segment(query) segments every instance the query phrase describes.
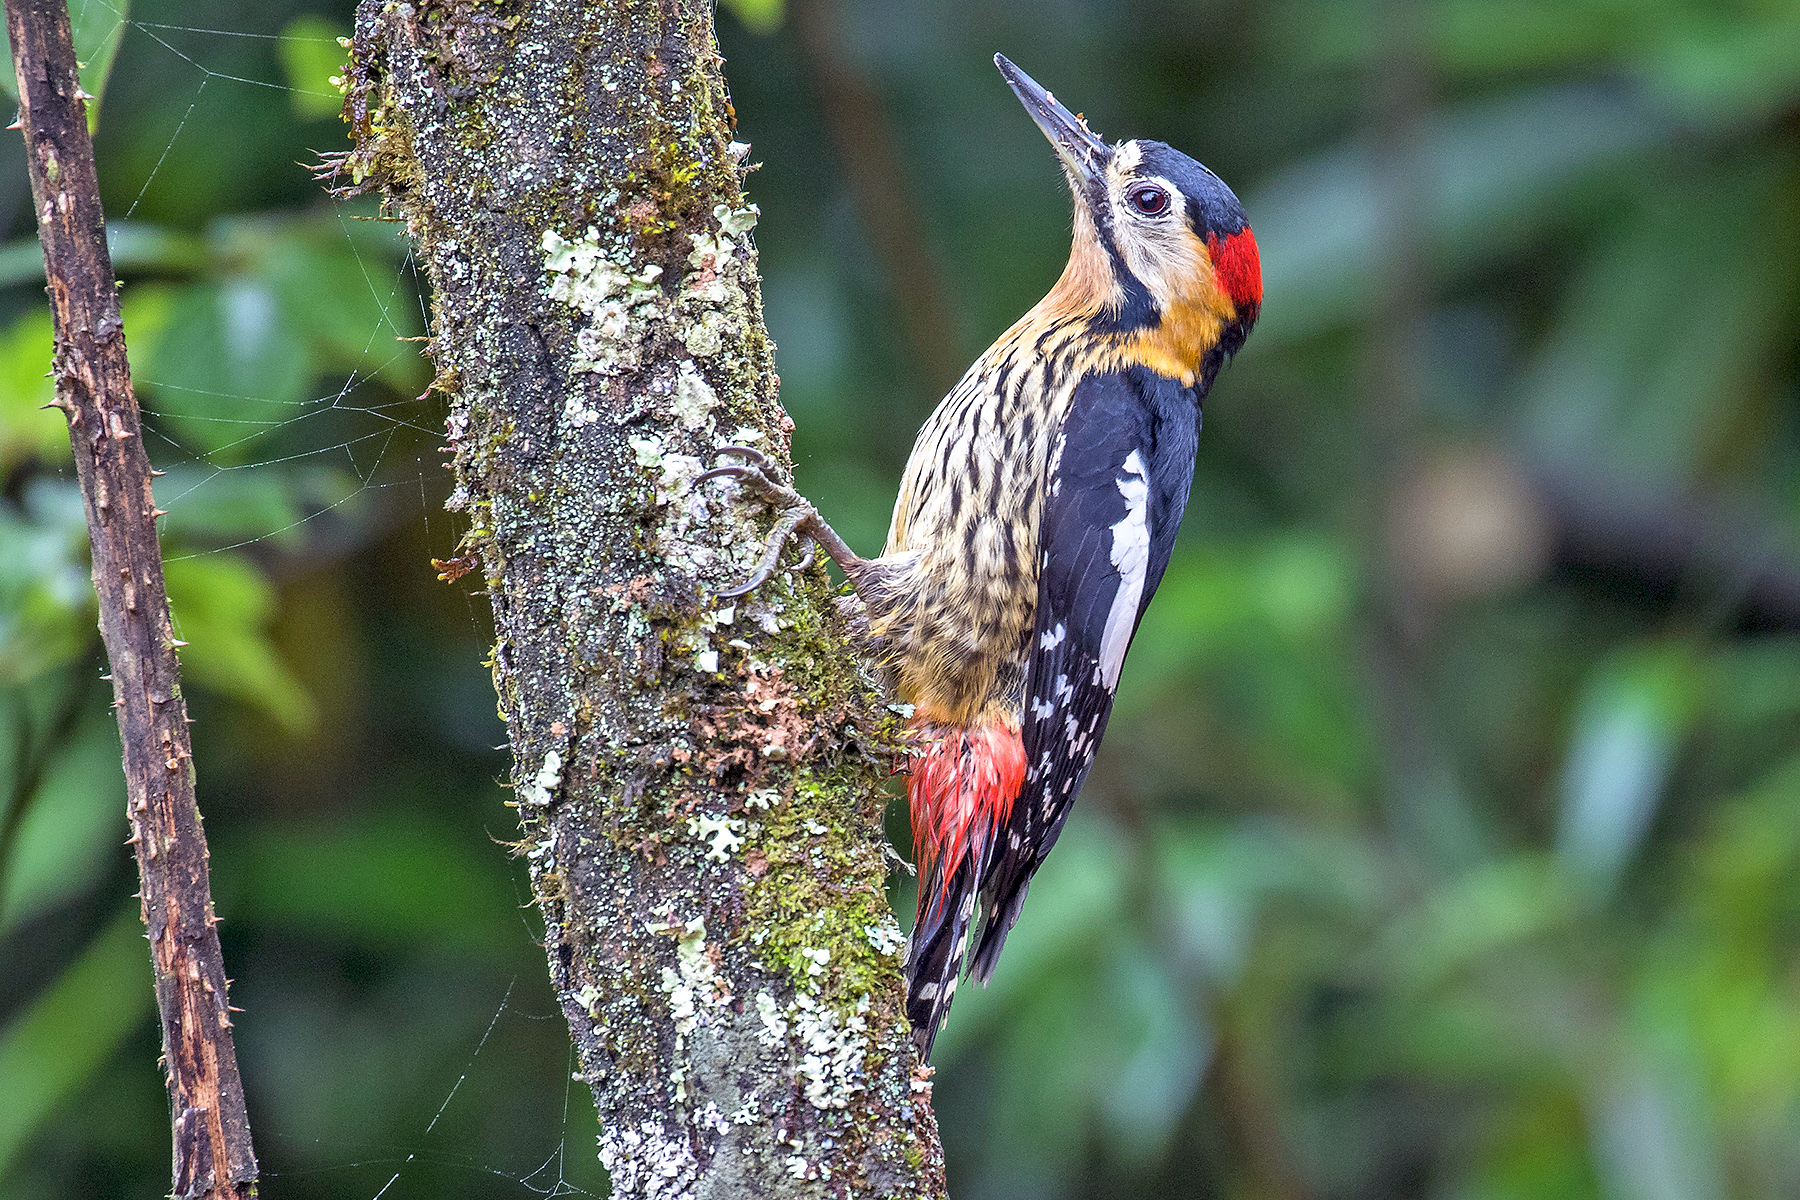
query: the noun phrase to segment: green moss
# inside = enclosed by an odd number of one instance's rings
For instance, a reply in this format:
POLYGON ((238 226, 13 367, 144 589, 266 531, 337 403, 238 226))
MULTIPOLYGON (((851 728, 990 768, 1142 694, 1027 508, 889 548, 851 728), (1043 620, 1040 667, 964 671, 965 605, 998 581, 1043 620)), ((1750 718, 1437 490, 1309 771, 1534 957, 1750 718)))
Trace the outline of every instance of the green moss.
POLYGON ((866 818, 852 798, 872 784, 870 779, 817 778, 804 769, 793 777, 791 797, 761 818, 762 832, 755 843, 767 859, 767 872, 751 886, 742 936, 758 942, 758 957, 806 991, 817 989, 824 998, 840 1004, 881 992, 891 984, 897 962, 876 949, 869 931, 884 928, 891 918, 883 890, 880 853, 869 840, 866 818), (822 949, 829 952, 828 962, 820 963, 810 953, 822 949))

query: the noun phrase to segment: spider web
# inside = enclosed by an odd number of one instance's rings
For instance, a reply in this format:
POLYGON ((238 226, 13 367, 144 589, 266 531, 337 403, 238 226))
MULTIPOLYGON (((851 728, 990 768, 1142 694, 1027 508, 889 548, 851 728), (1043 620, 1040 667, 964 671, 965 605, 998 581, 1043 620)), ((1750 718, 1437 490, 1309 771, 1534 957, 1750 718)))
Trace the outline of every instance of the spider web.
MULTIPOLYGON (((464 1087, 482 1068, 481 1053, 504 1020, 563 1023, 561 1013, 533 1014, 511 1003, 517 981, 516 977, 508 986, 465 1062, 415 1142, 394 1147, 339 1143, 326 1147, 318 1139, 309 1143, 312 1149, 325 1149, 328 1156, 345 1156, 328 1166, 262 1171, 263 1181, 349 1176, 380 1179, 375 1191, 350 1193, 369 1196, 369 1200, 391 1200, 404 1184, 410 1167, 430 1166, 471 1176, 496 1178, 515 1185, 525 1194, 552 1198, 570 1196, 602 1198, 605 1194, 579 1186, 569 1178, 570 1148, 569 1137, 573 1111, 580 1105, 573 1078, 577 1067, 573 1045, 569 1046, 562 1101, 562 1119, 554 1147, 531 1169, 508 1169, 429 1141, 464 1087)), ((578 1137, 573 1154, 595 1156, 592 1130, 578 1137)), ((292 1144, 294 1139, 258 1132, 259 1140, 292 1144)), ((488 1066, 490 1072, 504 1071, 504 1064, 488 1066)))
MULTIPOLYGON (((153 463, 177 487, 158 486, 157 504, 174 518, 231 479, 318 463, 347 469, 352 485, 341 495, 274 529, 169 555, 170 561, 236 551, 316 525, 371 494, 393 493, 405 504, 404 518, 429 522, 443 474, 436 466, 444 433, 438 404, 426 396, 396 398, 381 374, 412 352, 397 314, 401 305, 418 305, 419 327, 429 329, 425 285, 409 248, 397 264, 373 259, 360 248, 350 223, 366 218, 345 201, 320 200, 331 205, 338 229, 380 314, 372 323, 357 362, 334 386, 299 401, 197 388, 135 372, 150 398, 143 405, 146 441, 153 463), (211 423, 225 435, 200 451, 177 430, 211 423), (259 457, 247 453, 278 437, 282 449, 259 457), (171 396, 188 402, 179 414, 165 410, 171 396), (232 415, 207 415, 203 409, 213 400, 232 415)), ((503 1181, 524 1196, 602 1196, 573 1180, 599 1178, 592 1105, 574 1085, 574 1049, 569 1045, 559 1126, 544 1130, 548 1151, 529 1162, 504 1166, 459 1150, 438 1127, 460 1107, 491 1103, 515 1074, 507 1058, 482 1057, 495 1035, 523 1022, 565 1022, 561 1012, 533 1013, 513 1002, 517 976, 501 996, 454 1078, 439 1080, 443 1097, 416 1136, 399 1144, 301 1139, 259 1122, 256 1139, 288 1163, 263 1171, 266 1180, 341 1177, 349 1186, 332 1184, 334 1194, 396 1200, 426 1168, 436 1178, 452 1173, 503 1181), (481 1099, 471 1098, 471 1082, 485 1084, 481 1099)), ((293 41, 288 35, 140 20, 106 0, 76 0, 77 16, 96 6, 112 16, 121 38, 118 56, 154 54, 167 58, 171 72, 189 72, 193 89, 123 218, 132 219, 183 139, 202 135, 210 105, 228 105, 235 88, 299 91, 286 81, 214 69, 211 51, 224 41, 293 41)))
MULTIPOLYGON (((429 329, 425 286, 409 245, 398 265, 371 259, 351 233, 350 222, 368 219, 353 204, 322 194, 380 318, 372 323, 355 364, 330 389, 300 400, 190 387, 134 368, 153 466, 178 479, 157 489, 158 506, 180 520, 184 508, 206 498, 209 486, 246 474, 314 464, 345 469, 353 485, 331 500, 313 503, 297 518, 245 536, 168 555, 170 561, 242 549, 291 534, 373 494, 399 488, 415 494, 428 529, 441 471, 433 468, 443 436, 440 406, 429 394, 396 399, 380 376, 415 353, 407 343, 416 340, 394 319, 398 305, 417 305, 419 329, 429 329), (188 427, 214 425, 225 438, 200 449, 174 431, 177 419, 188 427), (227 402, 232 415, 210 415, 190 410, 210 401, 227 402), (245 452, 272 439, 282 442, 280 451, 256 458, 245 452), (178 419, 157 398, 187 401, 178 419)), ((338 99, 335 93, 293 87, 289 82, 218 70, 208 64, 209 41, 324 42, 328 39, 138 20, 107 0, 78 0, 77 14, 94 7, 112 16, 114 29, 124 33, 118 55, 157 55, 169 60, 173 79, 182 70, 193 76, 193 93, 123 217, 132 219, 182 138, 198 136, 209 100, 228 107, 232 88, 258 88, 338 99)))
MULTIPOLYGON (((138 376, 138 382, 160 392, 206 397, 266 407, 271 415, 265 418, 183 416, 183 420, 246 427, 244 435, 205 452, 197 452, 165 430, 168 414, 152 404, 142 404, 151 456, 158 469, 201 468, 201 475, 169 493, 158 492, 158 506, 171 513, 209 484, 231 474, 272 469, 301 462, 344 462, 356 482, 354 489, 296 519, 263 532, 198 551, 168 555, 168 561, 241 549, 282 536, 339 510, 370 492, 417 485, 421 517, 429 523, 427 453, 416 453, 397 464, 391 455, 396 438, 406 431, 434 441, 442 437, 441 423, 425 424, 436 416, 426 397, 361 404, 353 398, 382 368, 401 357, 397 354, 365 371, 351 371, 335 390, 305 400, 291 401, 194 388, 138 376), (232 452, 263 439, 269 432, 307 425, 321 426, 333 421, 355 420, 363 427, 347 437, 264 458, 233 463, 232 452)), ((400 272, 395 273, 383 298, 384 306, 395 303, 404 273, 414 270, 410 249, 400 272)), ((382 329, 372 330, 365 355, 371 354, 382 329)))

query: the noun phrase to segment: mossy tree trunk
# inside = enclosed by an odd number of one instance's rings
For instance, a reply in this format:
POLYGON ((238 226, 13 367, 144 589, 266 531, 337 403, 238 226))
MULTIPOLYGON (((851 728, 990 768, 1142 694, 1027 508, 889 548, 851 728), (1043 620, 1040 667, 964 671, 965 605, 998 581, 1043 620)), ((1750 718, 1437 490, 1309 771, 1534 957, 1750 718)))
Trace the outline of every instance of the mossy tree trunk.
POLYGON ((786 464, 788 430, 762 318, 749 206, 707 0, 365 0, 359 13, 346 101, 358 148, 337 166, 358 185, 376 185, 407 223, 431 278, 437 386, 447 397, 457 486, 451 506, 469 514, 468 565, 484 572, 498 627, 492 667, 514 754, 514 792, 555 984, 602 1118, 600 1153, 619 1197, 938 1196, 944 1193, 936 1127, 898 1000, 899 931, 884 901, 880 819, 893 752, 890 721, 835 628, 824 569, 789 572, 737 603, 715 597, 752 568, 767 521, 723 485, 692 486, 722 443, 751 444, 786 464))

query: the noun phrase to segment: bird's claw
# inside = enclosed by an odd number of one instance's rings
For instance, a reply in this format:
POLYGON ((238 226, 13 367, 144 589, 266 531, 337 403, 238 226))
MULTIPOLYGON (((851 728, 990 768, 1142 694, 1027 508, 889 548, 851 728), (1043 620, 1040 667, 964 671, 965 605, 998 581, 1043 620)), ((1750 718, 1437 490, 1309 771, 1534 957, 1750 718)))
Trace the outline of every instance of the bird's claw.
POLYGON ((728 444, 718 447, 715 453, 721 456, 730 455, 742 457, 745 462, 722 464, 700 474, 694 478, 694 486, 714 479, 731 478, 759 498, 785 509, 807 504, 805 500, 793 489, 778 482, 771 473, 775 465, 761 452, 749 447, 728 444))
POLYGON ((732 444, 717 446, 715 453, 720 456, 733 455, 743 458, 745 462, 725 464, 713 468, 697 476, 694 481, 695 485, 716 478, 732 478, 745 482, 760 491, 770 487, 779 488, 766 472, 773 465, 766 455, 754 448, 732 444))
POLYGON ((805 554, 796 569, 804 570, 813 563, 816 543, 805 535, 803 527, 817 519, 816 509, 793 489, 776 482, 767 471, 774 464, 760 452, 745 446, 725 445, 717 448, 717 453, 741 456, 746 462, 725 464, 708 470, 695 478, 695 485, 716 478, 730 478, 778 508, 780 515, 765 542, 764 553, 752 575, 738 587, 718 593, 719 598, 732 598, 748 594, 769 580, 778 568, 780 555, 787 541, 799 531, 805 539, 805 554))
POLYGON ((770 460, 761 452, 751 447, 737 444, 726 443, 717 447, 715 453, 722 455, 730 454, 744 458, 748 462, 759 467, 766 467, 770 465, 770 460))
POLYGON ((917 866, 900 855, 890 843, 883 838, 882 842, 883 858, 887 863, 909 876, 916 877, 918 873, 917 866))

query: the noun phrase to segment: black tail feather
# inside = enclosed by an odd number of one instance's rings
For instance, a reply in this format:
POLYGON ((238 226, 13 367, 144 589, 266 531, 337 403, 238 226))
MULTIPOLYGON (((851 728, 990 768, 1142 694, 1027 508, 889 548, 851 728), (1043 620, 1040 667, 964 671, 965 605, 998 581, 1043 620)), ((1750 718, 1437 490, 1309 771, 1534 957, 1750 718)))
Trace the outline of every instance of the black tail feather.
POLYGON ((983 927, 970 968, 970 975, 983 986, 987 984, 996 966, 1007 936, 1018 919, 1029 887, 1030 877, 1028 873, 1009 888, 991 882, 983 890, 981 901, 984 917, 983 927))
POLYGON ((975 910, 980 879, 976 856, 963 855, 947 881, 941 875, 941 862, 934 862, 921 878, 918 916, 908 944, 905 971, 907 990, 906 1009, 921 1060, 928 1060, 936 1036, 948 1012, 960 977, 967 948, 969 926, 975 910))
MULTIPOLYGON (((1007 937, 1018 920, 1033 877, 1060 836, 1071 802, 1040 806, 1034 803, 1032 781, 1027 782, 1024 794, 1010 812, 1007 827, 992 839, 989 857, 982 872, 980 898, 983 924, 970 967, 970 975, 984 986, 993 973, 1007 937)), ((1085 776, 1085 766, 1077 777, 1076 790, 1085 776)))

